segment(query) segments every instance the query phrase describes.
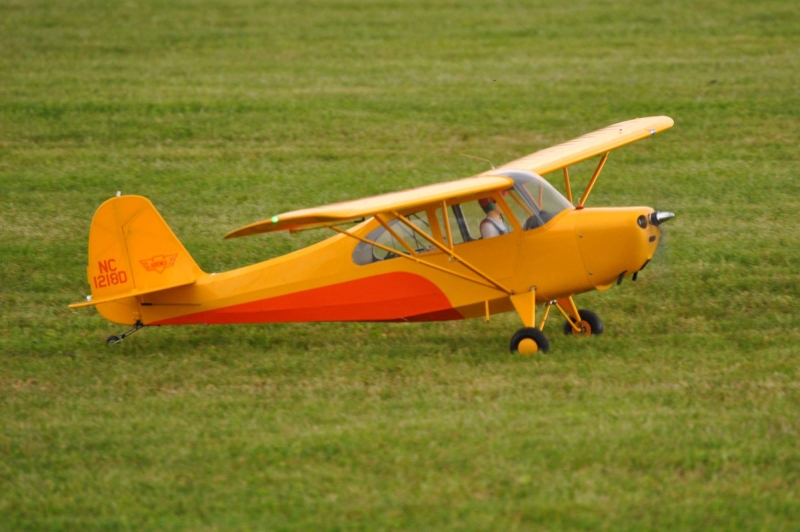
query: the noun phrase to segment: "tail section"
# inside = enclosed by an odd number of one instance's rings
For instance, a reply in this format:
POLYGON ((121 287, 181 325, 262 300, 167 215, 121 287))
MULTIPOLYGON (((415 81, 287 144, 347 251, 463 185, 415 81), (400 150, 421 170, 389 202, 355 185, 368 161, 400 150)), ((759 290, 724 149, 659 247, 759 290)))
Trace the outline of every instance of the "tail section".
POLYGON ((91 289, 91 298, 85 302, 73 304, 70 308, 97 305, 99 313, 112 322, 124 324, 133 324, 140 320, 137 296, 191 284, 203 273, 149 200, 140 196, 123 196, 113 198, 103 203, 96 212, 91 225, 89 241, 89 264, 87 268, 88 281, 91 289))

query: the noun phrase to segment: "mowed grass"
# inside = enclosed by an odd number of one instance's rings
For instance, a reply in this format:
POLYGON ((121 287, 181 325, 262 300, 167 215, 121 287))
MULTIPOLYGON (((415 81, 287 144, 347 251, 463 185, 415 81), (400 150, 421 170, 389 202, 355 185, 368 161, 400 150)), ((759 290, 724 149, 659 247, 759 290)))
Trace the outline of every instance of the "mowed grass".
MULTIPOLYGON (((621 2, 435 2, 343 1, 275 2, 57 2, 4 0, 0 10, 0 530, 274 529, 661 530, 795 530, 800 527, 799 212, 800 208, 800 8, 787 1, 621 2), (511 314, 473 321, 424 324, 300 324, 145 329, 116 347, 105 347, 105 337, 122 331, 92 311, 65 308, 84 297, 87 233, 94 209, 118 191, 150 198, 205 271, 221 271, 284 254, 326 236, 316 232, 221 241, 224 232, 280 212, 472 175, 488 167, 462 153, 501 163, 617 121, 661 113, 675 118, 674 129, 612 154, 589 205, 648 205, 677 212, 657 257, 636 282, 577 298, 604 318, 606 334, 585 340, 563 337, 560 318, 550 322, 551 353, 519 358, 508 354, 508 339, 521 323, 511 314)), ((580 185, 588 180, 593 166, 583 165, 571 174, 580 185)))

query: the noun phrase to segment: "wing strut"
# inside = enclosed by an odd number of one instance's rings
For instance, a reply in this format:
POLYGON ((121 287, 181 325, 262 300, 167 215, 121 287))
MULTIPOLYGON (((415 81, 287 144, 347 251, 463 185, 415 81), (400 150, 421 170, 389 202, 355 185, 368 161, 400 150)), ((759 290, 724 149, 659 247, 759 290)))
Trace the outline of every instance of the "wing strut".
POLYGON ((589 195, 599 175, 602 170, 604 165, 610 154, 610 151, 604 154, 597 167, 586 189, 583 194, 579 203, 579 206, 583 206, 589 195))
MULTIPOLYGON (((335 226, 328 226, 331 230, 348 236, 375 247, 415 262, 449 274, 487 287, 496 289, 508 295, 513 293, 470 264, 451 250, 446 248, 433 237, 421 230, 406 218, 396 212, 391 213, 405 225, 433 244, 437 248, 447 254, 453 260, 460 263, 480 277, 481 280, 432 263, 420 258, 418 254, 409 248, 403 239, 398 236, 380 216, 376 216, 381 225, 397 238, 409 252, 406 253, 352 233, 335 226)), ((449 233, 449 225, 446 221, 448 231, 449 233)))
POLYGON ((367 244, 371 245, 383 250, 404 258, 411 260, 415 262, 475 283, 491 288, 497 287, 478 279, 464 275, 431 263, 411 255, 359 236, 348 232, 335 226, 329 226, 334 231, 349 236, 367 244))
POLYGON ((564 167, 563 170, 567 199, 573 204, 573 200, 571 188, 569 176, 568 167, 564 167))
POLYGON ((413 257, 417 257, 417 252, 401 237, 395 232, 387 222, 381 215, 376 215, 376 218, 385 229, 393 236, 396 241, 400 242, 400 244, 408 250, 409 254, 413 257))
POLYGON ((412 230, 430 242, 436 247, 449 255, 451 259, 462 264, 467 268, 488 282, 501 291, 511 295, 513 292, 507 289, 477 268, 473 266, 457 255, 452 249, 448 249, 429 235, 420 229, 403 216, 396 211, 392 211, 392 214, 412 230))
POLYGON ((447 241, 449 245, 450 252, 452 252, 454 244, 453 243, 451 228, 449 221, 449 217, 447 214, 447 207, 446 200, 442 200, 442 209, 446 234, 447 241))

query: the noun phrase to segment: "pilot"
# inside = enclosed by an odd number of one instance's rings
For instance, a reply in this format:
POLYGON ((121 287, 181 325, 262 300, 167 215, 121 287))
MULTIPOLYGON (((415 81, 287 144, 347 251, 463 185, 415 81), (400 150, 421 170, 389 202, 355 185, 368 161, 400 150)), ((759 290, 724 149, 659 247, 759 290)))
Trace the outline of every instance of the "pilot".
POLYGON ((481 237, 485 239, 495 237, 501 235, 508 234, 509 230, 504 221, 500 212, 496 207, 495 201, 490 198, 484 198, 479 200, 479 204, 486 214, 486 218, 480 224, 481 237))

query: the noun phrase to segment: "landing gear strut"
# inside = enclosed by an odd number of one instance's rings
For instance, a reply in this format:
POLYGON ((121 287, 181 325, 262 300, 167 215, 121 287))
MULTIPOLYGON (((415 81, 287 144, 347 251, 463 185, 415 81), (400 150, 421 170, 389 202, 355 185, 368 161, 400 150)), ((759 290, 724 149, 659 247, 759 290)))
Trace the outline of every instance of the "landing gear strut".
POLYGON ((583 336, 598 335, 604 333, 604 327, 602 322, 598 316, 592 311, 584 309, 579 310, 580 321, 575 324, 579 330, 575 330, 570 321, 566 321, 564 325, 564 335, 583 336))
POLYGON ((132 328, 122 333, 118 336, 114 335, 110 336, 106 339, 106 345, 110 345, 117 344, 121 343, 124 339, 133 334, 145 326, 139 321, 137 321, 132 328))
POLYGON ((535 319, 535 293, 536 287, 532 286, 529 290, 518 294, 512 294, 510 297, 511 301, 522 320, 525 327, 517 331, 512 338, 510 344, 510 351, 513 353, 518 353, 522 355, 532 355, 540 351, 546 353, 549 349, 550 345, 549 341, 542 331, 547 316, 547 312, 541 324, 537 329, 535 319))
POLYGON ((517 331, 511 339, 510 348, 511 352, 523 355, 530 355, 540 352, 547 352, 550 346, 550 342, 543 332, 551 308, 555 307, 566 320, 563 331, 566 335, 581 336, 599 335, 603 333, 604 327, 599 317, 592 311, 583 309, 579 310, 571 297, 563 298, 546 303, 541 323, 537 328, 535 322, 535 286, 529 292, 511 296, 511 300, 523 321, 525 327, 517 331))

